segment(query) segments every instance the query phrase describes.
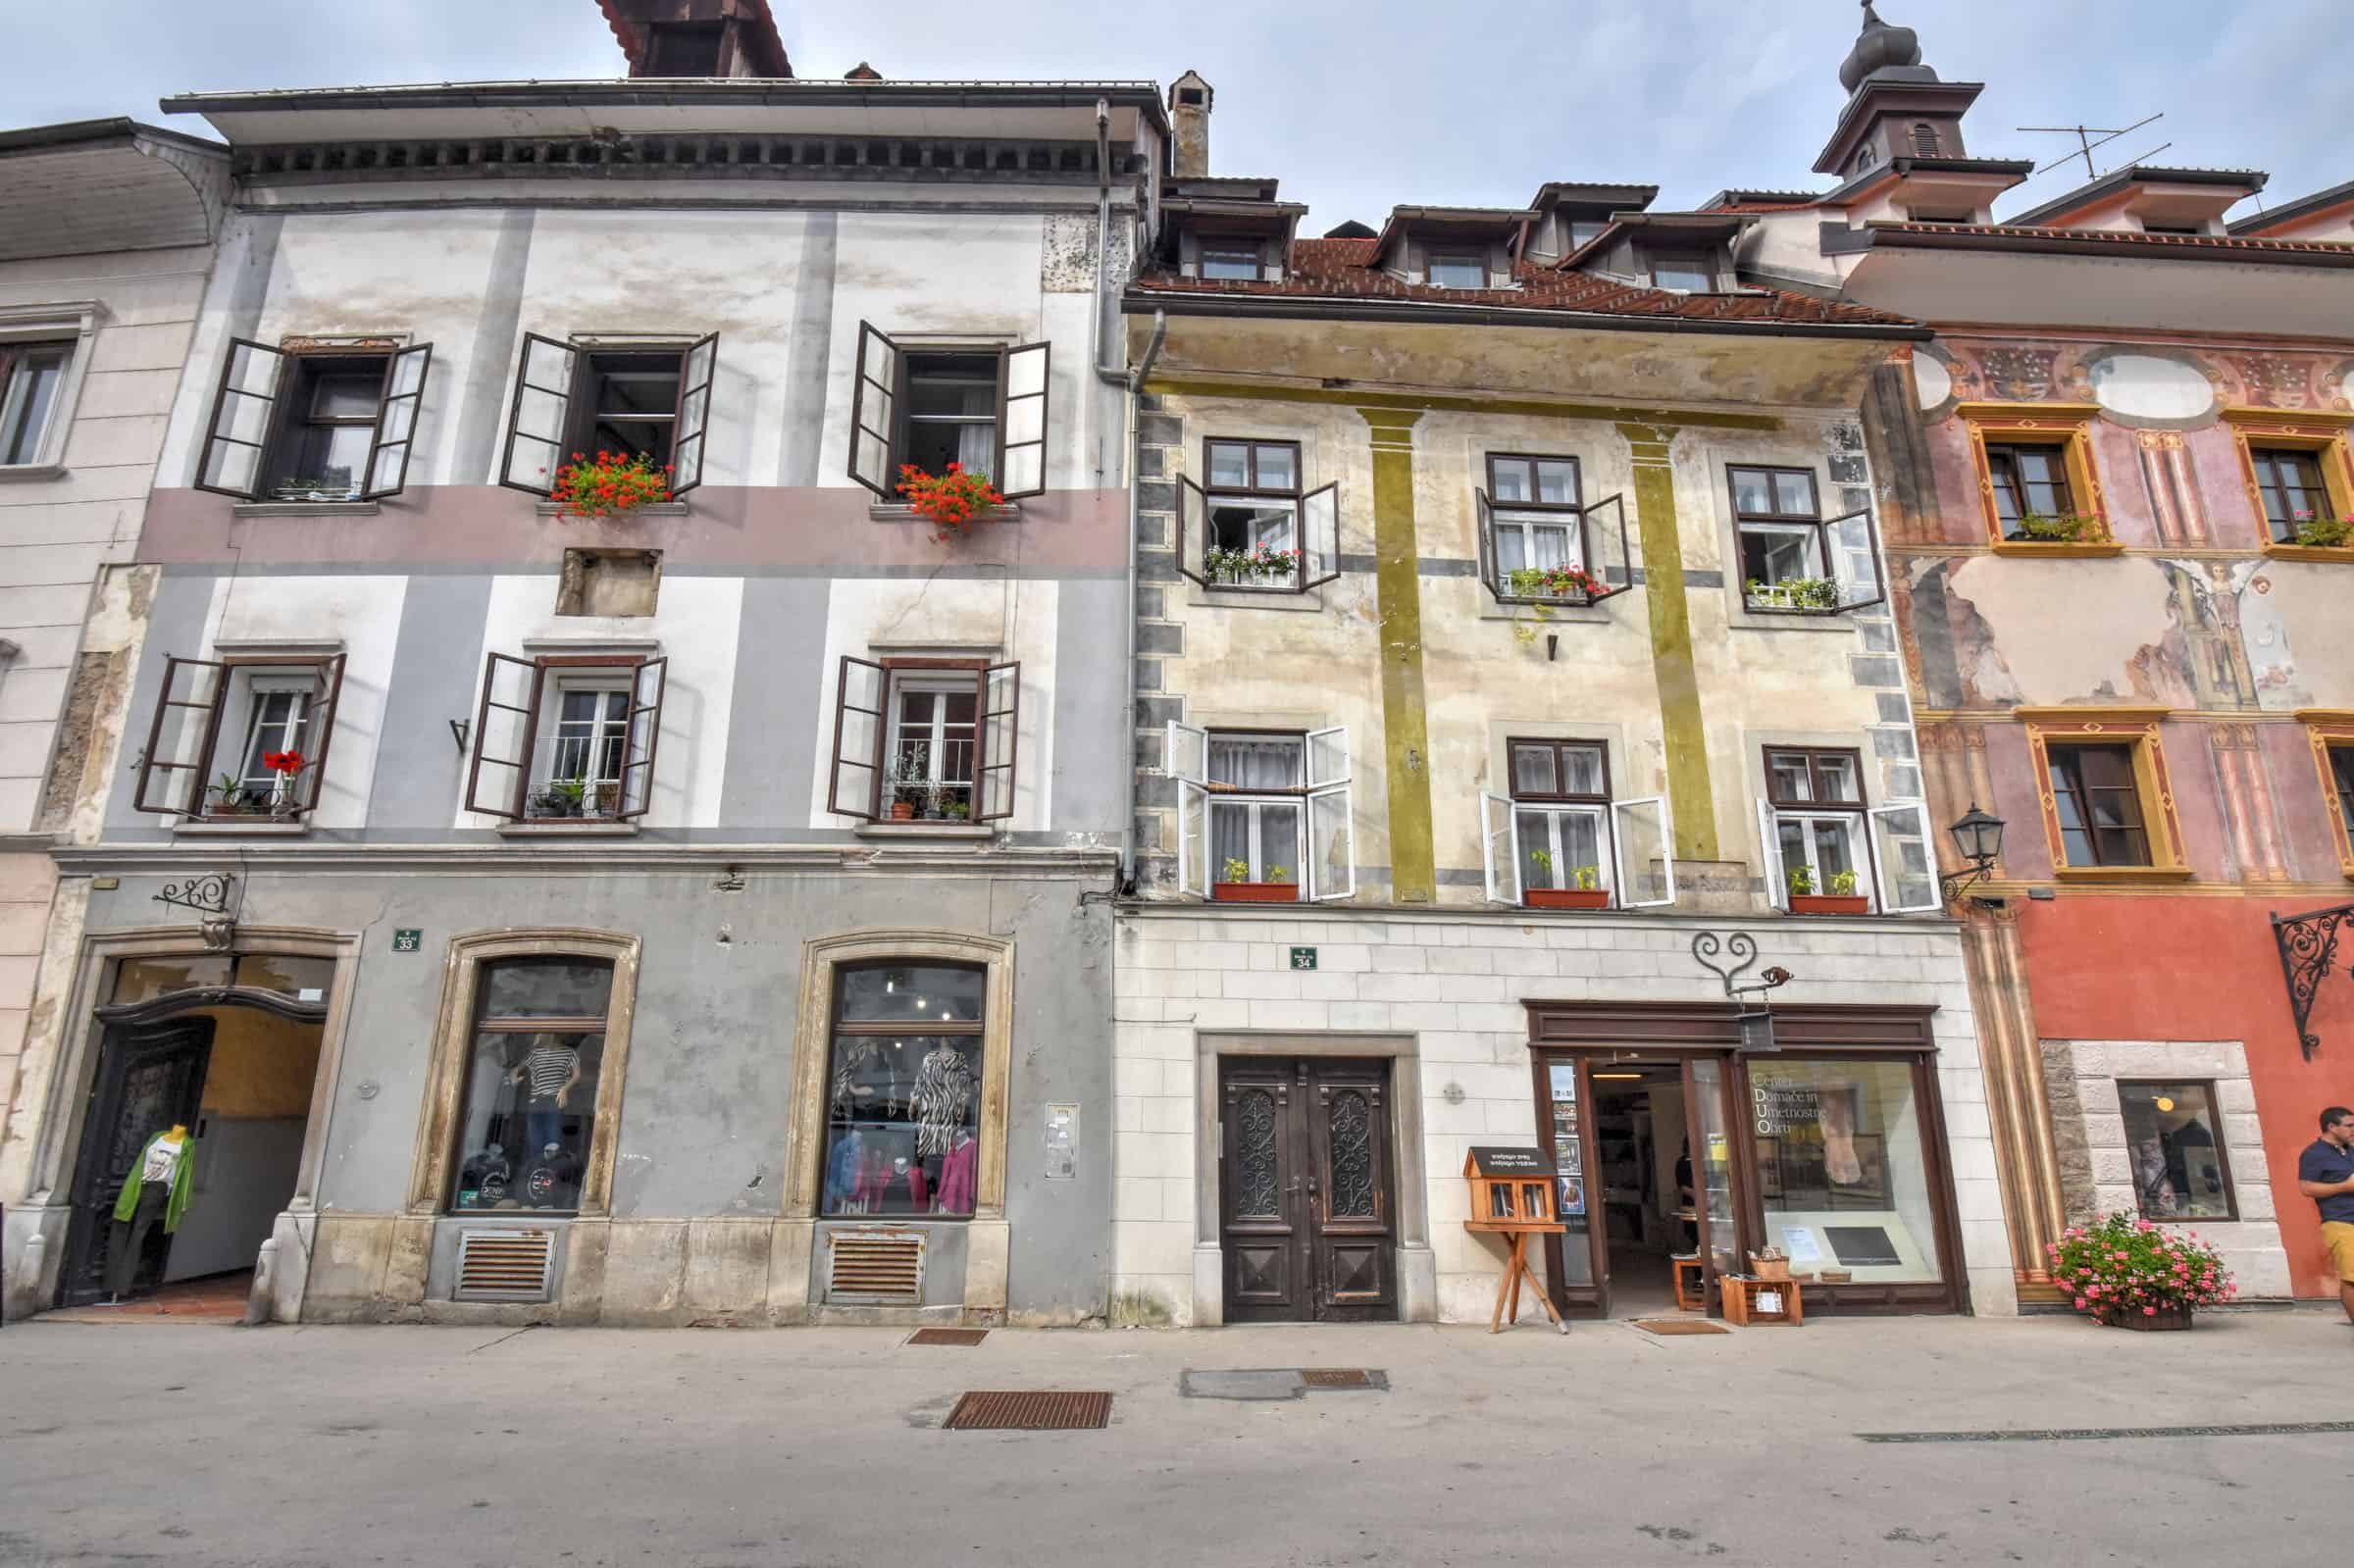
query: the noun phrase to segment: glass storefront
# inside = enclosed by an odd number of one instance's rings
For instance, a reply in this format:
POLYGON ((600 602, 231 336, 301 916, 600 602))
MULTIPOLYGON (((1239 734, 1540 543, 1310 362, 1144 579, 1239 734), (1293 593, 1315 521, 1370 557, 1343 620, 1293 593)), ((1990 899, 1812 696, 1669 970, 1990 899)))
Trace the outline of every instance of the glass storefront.
POLYGON ((1586 1175, 1583 1161, 1576 1063, 1567 1059, 1551 1062, 1548 1072, 1551 1127, 1557 1176, 1557 1216, 1567 1230, 1561 1239, 1561 1278, 1566 1285, 1589 1287, 1594 1283, 1586 1175))
POLYGON ((453 1210, 577 1211, 584 1172, 592 1139, 613 971, 610 962, 566 957, 502 960, 483 966, 475 1032, 469 1055, 453 1210))
POLYGON ((1758 1190, 1764 1218, 1764 1242, 1787 1251, 1793 1270, 1845 1272, 1857 1285, 1940 1282, 1936 1211, 1931 1202, 1932 1174, 1910 1064, 1898 1061, 1772 1058, 1746 1063, 1758 1190))
POLYGON ((827 1217, 883 1216, 969 1217, 974 1211, 986 972, 977 968, 886 963, 842 971, 828 1069, 828 1118, 820 1214, 827 1217))

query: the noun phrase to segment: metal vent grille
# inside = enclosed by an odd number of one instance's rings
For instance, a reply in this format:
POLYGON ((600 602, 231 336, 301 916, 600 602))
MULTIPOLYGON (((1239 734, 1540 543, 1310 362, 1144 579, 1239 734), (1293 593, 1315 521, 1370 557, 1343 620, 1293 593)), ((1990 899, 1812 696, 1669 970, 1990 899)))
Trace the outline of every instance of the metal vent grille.
POLYGON ((552 1230, 467 1230, 460 1233, 458 1272, 454 1300, 545 1301, 549 1296, 555 1236, 552 1230))
POLYGON ((920 1305, 925 1239, 921 1233, 891 1231, 843 1231, 829 1234, 826 1298, 832 1302, 920 1305))
POLYGON ((1106 1428, 1113 1395, 1106 1391, 969 1391, 963 1394, 943 1426, 943 1430, 979 1431, 984 1430, 1051 1431, 1106 1428))

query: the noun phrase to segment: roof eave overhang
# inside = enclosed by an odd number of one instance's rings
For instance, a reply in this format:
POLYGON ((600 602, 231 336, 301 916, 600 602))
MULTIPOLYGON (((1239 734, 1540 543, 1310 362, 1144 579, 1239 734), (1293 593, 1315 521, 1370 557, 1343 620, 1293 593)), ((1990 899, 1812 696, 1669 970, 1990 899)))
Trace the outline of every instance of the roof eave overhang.
POLYGON ((1648 332, 1682 335, 1816 338, 1828 341, 1928 341, 1934 334, 1929 329, 1909 323, 1803 323, 1632 315, 1553 309, 1305 295, 1257 296, 1236 293, 1132 287, 1122 294, 1123 315, 1166 314, 1177 317, 1371 322, 1648 332))
POLYGON ((2107 240, 2086 229, 2084 238, 2029 235, 1998 235, 1895 229, 1869 225, 1845 232, 1851 237, 1835 245, 1836 236, 1825 233, 1824 250, 1836 254, 1870 250, 1958 250, 2120 258, 2139 261, 2220 263, 2247 266, 2289 266, 2354 269, 2354 243, 2305 241, 2248 246, 2156 245, 2134 236, 2107 240))

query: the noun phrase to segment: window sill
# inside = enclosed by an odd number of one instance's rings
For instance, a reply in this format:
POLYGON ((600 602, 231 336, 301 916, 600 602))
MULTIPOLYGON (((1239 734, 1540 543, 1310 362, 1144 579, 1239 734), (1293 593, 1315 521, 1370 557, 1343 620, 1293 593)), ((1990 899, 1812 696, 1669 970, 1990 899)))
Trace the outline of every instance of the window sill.
POLYGON ((2182 883, 2192 881, 2196 875, 2194 869, 2186 866, 2156 866, 2075 867, 2062 866, 2053 871, 2055 879, 2064 883, 2084 884, 2113 883, 2123 885, 2153 883, 2182 883))
POLYGON ((2126 547, 2114 539, 2038 541, 2033 540, 2000 539, 1992 542, 1993 553, 2003 556, 2029 557, 2052 559, 2078 559, 2111 558, 2124 555, 2126 547))
POLYGON ((2262 552, 2268 559, 2322 564, 2354 564, 2354 545, 2328 546, 2313 546, 2269 542, 2262 547, 2262 552))
POLYGON ((1585 604, 1568 601, 1547 602, 1540 604, 1498 599, 1474 577, 1469 580, 1479 596, 1478 618, 1483 621, 1519 622, 1535 627, 1611 624, 1612 616, 1606 603, 1585 604), (1541 616, 1536 613, 1541 608, 1546 612, 1541 616))
MULTIPOLYGON (((651 516, 682 517, 689 514, 690 505, 684 500, 644 504, 631 509, 618 520, 625 522, 635 518, 651 516)), ((535 502, 535 514, 544 517, 558 517, 563 511, 564 503, 548 500, 535 502)))
POLYGON ((310 832, 307 822, 260 819, 245 821, 233 819, 199 819, 176 822, 171 829, 175 835, 199 836, 226 835, 302 836, 310 832))
POLYGON ((639 826, 631 822, 603 822, 565 819, 561 820, 535 820, 502 824, 496 831, 502 837, 567 836, 635 836, 640 832, 639 826))
POLYGON ((1730 630, 1746 630, 1776 633, 1852 633, 1855 627, 1848 610, 1796 612, 1753 609, 1743 600, 1734 598, 1727 625, 1730 630))
POLYGON ((232 516, 237 518, 373 516, 380 514, 380 503, 373 501, 342 500, 338 501, 310 501, 233 502, 231 508, 232 516))
POLYGON ((863 838, 985 842, 995 838, 997 830, 988 824, 961 824, 949 822, 881 821, 862 825, 853 830, 856 835, 863 838))
MULTIPOLYGON (((911 505, 876 502, 869 505, 868 512, 871 521, 886 523, 922 523, 931 527, 931 520, 919 516, 911 505)), ((982 509, 975 514, 978 520, 1000 523, 1021 521, 1023 513, 1018 501, 982 509)))
POLYGON ((11 465, 0 465, 0 482, 22 481, 40 481, 65 477, 69 471, 63 462, 11 465))
POLYGON ((1286 612, 1320 613, 1325 607, 1322 586, 1297 591, 1286 589, 1248 588, 1224 584, 1209 586, 1185 577, 1186 604, 1191 608, 1254 609, 1286 612))

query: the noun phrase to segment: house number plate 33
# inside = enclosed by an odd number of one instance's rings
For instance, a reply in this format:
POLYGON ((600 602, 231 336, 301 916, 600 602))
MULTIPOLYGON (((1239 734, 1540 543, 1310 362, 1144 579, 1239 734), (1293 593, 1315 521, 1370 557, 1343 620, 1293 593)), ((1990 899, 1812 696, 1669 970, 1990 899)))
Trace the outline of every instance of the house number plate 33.
POLYGON ((422 950, 422 929, 398 928, 393 931, 392 946, 391 950, 396 953, 416 953, 422 950))
POLYGON ((1317 948, 1310 946, 1295 946, 1290 948, 1290 969, 1294 971, 1311 971, 1317 969, 1317 948))

